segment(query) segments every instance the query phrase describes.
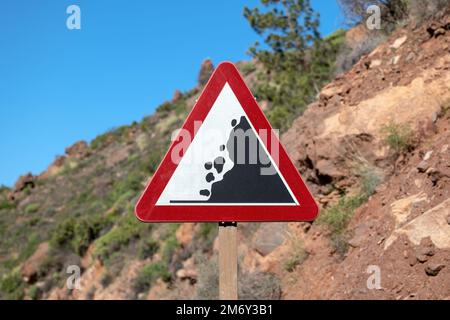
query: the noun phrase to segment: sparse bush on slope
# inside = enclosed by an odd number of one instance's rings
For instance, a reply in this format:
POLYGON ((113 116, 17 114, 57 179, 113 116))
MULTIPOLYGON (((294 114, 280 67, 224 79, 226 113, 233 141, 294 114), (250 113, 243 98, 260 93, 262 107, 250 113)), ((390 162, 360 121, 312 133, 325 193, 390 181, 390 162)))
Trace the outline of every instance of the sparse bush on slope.
POLYGON ((325 226, 330 232, 330 237, 331 245, 336 252, 341 256, 344 256, 348 249, 348 242, 347 226, 354 214, 355 210, 367 201, 381 181, 380 173, 373 168, 367 165, 360 167, 357 174, 360 176, 360 189, 359 193, 352 195, 343 195, 338 202, 325 209, 324 211, 320 213, 316 222, 325 226))
POLYGON ((171 276, 166 265, 162 262, 156 262, 151 264, 150 264, 141 269, 138 276, 135 280, 134 287, 137 292, 144 292, 148 290, 156 281, 156 280, 161 279, 166 282, 170 281, 171 276))
POLYGON ((395 122, 391 122, 381 128, 381 133, 384 139, 384 143, 387 145, 398 154, 400 154, 409 151, 413 147, 414 143, 414 136, 412 131, 409 125, 405 124, 396 124, 395 122))
POLYGON ((24 295, 24 289, 25 285, 22 280, 19 273, 15 272, 13 272, 8 275, 2 279, 0 279, 0 295, 2 292, 5 296, 3 297, 6 299, 14 300, 18 300, 23 299, 24 295))
POLYGON ((76 254, 83 255, 92 241, 97 238, 100 232, 107 224, 107 220, 99 215, 94 216, 90 216, 79 218, 73 218, 71 217, 63 221, 58 225, 56 227, 52 234, 51 243, 54 247, 67 248, 71 250, 76 254))

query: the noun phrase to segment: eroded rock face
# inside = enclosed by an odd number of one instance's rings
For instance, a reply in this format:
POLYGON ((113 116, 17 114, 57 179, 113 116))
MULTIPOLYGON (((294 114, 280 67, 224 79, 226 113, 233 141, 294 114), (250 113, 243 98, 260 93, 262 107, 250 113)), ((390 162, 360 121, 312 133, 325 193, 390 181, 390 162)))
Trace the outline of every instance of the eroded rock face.
POLYGON ((66 148, 65 152, 68 157, 76 159, 81 159, 88 155, 89 151, 89 148, 87 142, 83 141, 78 141, 70 147, 66 148))
POLYGON ((199 74, 198 79, 198 85, 202 87, 203 86, 207 83, 214 70, 214 66, 211 60, 209 59, 207 59, 203 61, 201 65, 199 74))
POLYGON ((446 218, 450 210, 450 199, 449 199, 428 210, 418 217, 412 220, 401 228, 396 229, 391 237, 386 240, 386 247, 389 247, 397 238, 399 234, 405 234, 412 243, 419 244, 422 239, 429 237, 434 244, 439 248, 444 249, 450 249, 450 226, 447 222, 446 218))
POLYGON ((324 206, 336 200, 321 201, 326 195, 326 186, 330 183, 349 192, 358 180, 355 173, 355 164, 361 159, 385 173, 385 179, 368 202, 357 209, 347 229, 349 249, 343 257, 337 257, 332 248, 332 234, 327 234, 328 230, 315 223, 304 237, 304 244, 311 256, 295 270, 295 280, 292 284, 286 275, 283 290, 286 299, 442 299, 450 295, 450 246, 450 214, 449 117, 442 109, 450 100, 450 32, 441 32, 435 27, 431 38, 424 27, 399 30, 369 55, 363 57, 347 74, 341 76, 324 88, 315 101, 284 135, 282 141, 320 203, 324 206), (413 151, 397 158, 383 141, 382 127, 391 122, 409 126, 414 135, 415 147, 413 151), (367 282, 375 267, 381 273, 381 289, 369 289, 367 282))
POLYGON ((254 249, 260 254, 264 256, 268 255, 281 245, 285 241, 286 235, 287 223, 266 223, 256 232, 252 240, 254 249))
POLYGON ((435 39, 429 40, 424 30, 420 29, 413 35, 407 35, 402 31, 377 48, 369 55, 364 57, 346 74, 338 78, 323 89, 315 102, 310 105, 303 115, 296 120, 290 130, 282 136, 282 142, 306 179, 317 185, 333 182, 344 188, 353 184, 354 168, 356 163, 362 159, 376 166, 389 170, 391 152, 384 142, 383 127, 390 123, 394 123, 399 126, 408 126, 413 133, 415 141, 422 140, 436 132, 435 122, 443 106, 450 98, 450 56, 447 51, 450 41, 447 35, 439 38, 441 42, 435 39), (415 54, 418 46, 422 46, 422 52, 415 60, 413 65, 405 59, 415 54))
POLYGON ((40 244, 34 254, 26 260, 22 266, 21 270, 21 274, 24 280, 25 281, 30 283, 35 281, 38 273, 42 264, 48 256, 50 248, 48 243, 46 242, 40 244))
POLYGON ((13 188, 14 192, 19 192, 24 190, 29 187, 32 188, 34 188, 35 184, 35 177, 30 173, 20 177, 13 188))
POLYGON ((176 90, 173 95, 172 102, 173 103, 175 103, 179 101, 183 96, 182 92, 180 90, 176 90))
POLYGON ((25 190, 30 190, 34 188, 35 188, 36 182, 36 177, 30 173, 27 174, 19 177, 19 178, 15 184, 11 192, 9 193, 8 198, 10 201, 14 201, 21 197, 21 196, 25 190))

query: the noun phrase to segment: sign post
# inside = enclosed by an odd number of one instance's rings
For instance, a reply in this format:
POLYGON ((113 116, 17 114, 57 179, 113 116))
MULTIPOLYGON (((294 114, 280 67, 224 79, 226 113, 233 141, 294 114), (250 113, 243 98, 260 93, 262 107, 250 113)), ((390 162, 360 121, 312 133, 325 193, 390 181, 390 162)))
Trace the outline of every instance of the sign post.
POLYGON ((229 62, 223 62, 217 67, 182 127, 173 138, 169 149, 138 202, 135 209, 135 213, 138 219, 144 222, 219 222, 219 260, 220 298, 229 300, 238 299, 237 280, 237 222, 306 221, 313 221, 318 213, 318 207, 295 166, 280 143, 277 132, 273 129, 235 66, 229 62))
POLYGON ((219 294, 220 300, 238 300, 237 274, 238 270, 237 243, 237 222, 220 222, 219 225, 219 294))

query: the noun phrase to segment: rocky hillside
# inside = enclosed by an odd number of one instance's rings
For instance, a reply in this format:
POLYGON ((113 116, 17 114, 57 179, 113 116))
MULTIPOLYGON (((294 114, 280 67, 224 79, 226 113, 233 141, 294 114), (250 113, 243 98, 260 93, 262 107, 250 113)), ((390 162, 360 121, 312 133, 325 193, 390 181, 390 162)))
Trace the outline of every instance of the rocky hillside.
MULTIPOLYGON (((410 24, 394 32, 370 53, 362 56, 352 68, 324 87, 316 99, 282 137, 282 141, 322 208, 319 218, 315 223, 248 223, 239 225, 240 298, 293 299, 450 299, 450 14, 441 14, 437 19, 420 25, 410 24), (379 273, 380 285, 369 286, 374 270, 379 273)), ((213 69, 211 62, 202 64, 198 87, 186 93, 176 92, 172 100, 160 106, 155 114, 138 123, 116 129, 97 138, 91 143, 79 142, 69 148, 40 176, 27 175, 19 179, 13 189, 0 189, 0 298, 55 299, 146 299, 218 298, 216 224, 142 224, 135 219, 132 211, 138 196, 167 148, 172 130, 180 126, 213 69), (68 290, 67 266, 79 266, 81 274, 80 290, 68 290)), ((257 64, 248 62, 238 64, 248 83, 257 84, 257 64)), ((355 31, 347 34, 347 42, 355 42, 355 31)))
POLYGON ((300 228, 297 232, 310 256, 294 272, 295 279, 292 284, 285 283, 285 298, 320 298, 361 299, 372 298, 395 299, 450 299, 450 131, 450 17, 445 15, 439 19, 419 27, 411 26, 393 33, 386 41, 362 59, 348 72, 325 87, 316 100, 283 138, 284 143, 304 176, 309 182, 323 208, 321 216, 313 226, 300 228), (374 290, 367 289, 368 266, 379 266, 381 275, 381 288, 374 290), (347 212, 356 209, 353 217, 347 212))

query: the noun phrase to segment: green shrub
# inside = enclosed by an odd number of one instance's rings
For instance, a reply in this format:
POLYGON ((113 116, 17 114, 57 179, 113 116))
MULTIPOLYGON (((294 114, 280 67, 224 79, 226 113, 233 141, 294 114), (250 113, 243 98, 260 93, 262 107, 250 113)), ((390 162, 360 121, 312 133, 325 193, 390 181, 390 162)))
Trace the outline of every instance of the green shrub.
POLYGON ((52 233, 51 240, 51 244, 55 246, 56 247, 61 247, 69 244, 72 239, 74 238, 74 226, 76 223, 76 219, 72 218, 68 218, 58 225, 52 233))
POLYGON ((171 275, 168 270, 167 265, 162 262, 157 262, 146 266, 142 268, 135 280, 134 287, 137 292, 142 292, 146 291, 154 284, 156 280, 160 278, 166 282, 170 281, 171 275))
POLYGON ((317 223, 318 223, 326 226, 331 233, 330 239, 332 248, 342 257, 347 252, 348 248, 346 229, 350 220, 353 216, 355 210, 365 202, 367 201, 367 195, 363 194, 352 196, 345 196, 340 199, 338 203, 328 208, 318 216, 317 223))
POLYGON ((291 249, 289 257, 285 260, 284 265, 284 269, 288 272, 293 272, 297 266, 301 265, 308 257, 308 252, 304 249, 303 244, 299 239, 295 239, 295 243, 293 243, 292 249, 291 249))
POLYGON ((40 288, 35 285, 34 285, 32 286, 31 286, 28 292, 29 297, 33 300, 38 300, 40 297, 42 293, 40 289, 40 288))
POLYGON ((199 238, 204 242, 204 246, 207 248, 211 247, 213 242, 215 239, 218 233, 218 228, 216 223, 201 223, 200 226, 198 234, 199 238))
POLYGON ((158 107, 157 106, 156 112, 161 115, 165 115, 169 113, 172 109, 173 111, 173 104, 169 102, 165 102, 158 107))
POLYGON ((162 258, 162 260, 169 265, 172 260, 173 255, 175 252, 180 246, 176 238, 175 234, 173 234, 164 241, 161 252, 162 258))
POLYGON ((408 124, 397 124, 391 121, 390 123, 386 125, 381 128, 381 135, 382 133, 384 143, 387 145, 397 153, 400 154, 409 151, 413 146, 413 132, 408 124))
POLYGON ((326 225, 329 230, 334 234, 342 234, 345 230, 349 221, 352 217, 355 209, 365 202, 367 198, 361 195, 347 197, 345 196, 338 201, 338 203, 326 209, 323 213, 318 216, 317 222, 320 224, 326 225))
POLYGON ((63 247, 68 248, 79 255, 83 255, 92 241, 98 237, 100 233, 107 225, 108 221, 100 215, 96 215, 92 216, 75 218, 69 218, 60 223, 53 232, 51 238, 51 244, 55 247, 63 247))
POLYGON ((39 236, 36 232, 32 232, 27 236, 27 240, 25 245, 22 249, 19 256, 19 260, 22 261, 26 259, 32 255, 34 253, 38 246, 40 242, 39 236))
POLYGON ((163 151, 160 149, 153 148, 152 151, 145 159, 142 163, 141 168, 140 166, 140 171, 145 173, 148 174, 153 174, 156 170, 163 157, 163 151))
POLYGON ((241 71, 245 76, 250 74, 256 70, 256 67, 254 63, 252 62, 248 62, 243 64, 242 65, 240 69, 241 71))
POLYGON ((173 107, 175 111, 176 115, 181 116, 186 114, 188 109, 186 101, 184 99, 176 102, 173 107))
POLYGON ((273 127, 274 128, 279 129, 288 126, 290 126, 290 122, 292 118, 292 114, 286 106, 277 106, 268 112, 268 118, 273 127))
POLYGON ((4 200, 0 201, 0 210, 7 210, 16 208, 16 204, 13 202, 7 200, 4 200))
POLYGON ((347 252, 349 247, 348 240, 348 235, 345 233, 339 233, 335 234, 332 234, 330 238, 331 245, 332 247, 339 256, 343 257, 347 252))
POLYGON ((30 203, 32 204, 28 204, 25 208, 25 213, 29 214, 36 213, 39 209, 39 204, 35 203, 30 203))
POLYGON ((0 285, 0 291, 5 294, 7 299, 12 300, 20 300, 24 298, 24 289, 25 285, 20 276, 18 272, 13 272, 1 280, 0 285))
POLYGON ((80 220, 79 222, 75 224, 74 235, 72 242, 72 247, 79 255, 83 255, 92 241, 96 239, 99 235, 101 230, 104 228, 106 223, 104 219, 100 217, 96 217, 90 218, 89 217, 80 220))
POLYGON ((99 150, 105 147, 110 140, 111 139, 111 135, 110 133, 106 133, 104 134, 99 136, 92 140, 90 144, 91 149, 95 150, 99 150))
POLYGON ((375 168, 371 166, 364 166, 360 169, 359 174, 360 178, 361 176, 361 190, 363 194, 367 197, 370 197, 375 191, 375 190, 382 180, 381 173, 375 168))
POLYGON ((112 204, 117 202, 118 199, 127 200, 123 198, 124 194, 133 196, 141 192, 143 188, 142 184, 144 180, 142 171, 135 170, 129 173, 123 178, 115 182, 112 190, 108 193, 107 197, 108 203, 112 204))
POLYGON ((140 234, 147 226, 147 225, 140 222, 133 216, 131 214, 127 214, 126 216, 122 218, 114 228, 104 235, 97 239, 95 244, 94 255, 100 258, 103 262, 108 262, 109 257, 115 252, 126 246, 134 239, 139 238, 140 234))
POLYGON ((152 239, 146 239, 140 243, 140 245, 138 249, 138 255, 139 259, 144 259, 151 258, 159 249, 159 243, 156 241, 152 239))
POLYGON ((128 245, 130 240, 133 235, 129 230, 125 229, 118 227, 120 228, 115 228, 97 240, 94 252, 94 255, 100 258, 102 261, 107 262, 108 258, 115 252, 119 250, 124 246, 128 245))

